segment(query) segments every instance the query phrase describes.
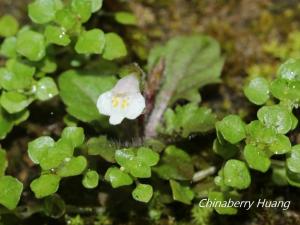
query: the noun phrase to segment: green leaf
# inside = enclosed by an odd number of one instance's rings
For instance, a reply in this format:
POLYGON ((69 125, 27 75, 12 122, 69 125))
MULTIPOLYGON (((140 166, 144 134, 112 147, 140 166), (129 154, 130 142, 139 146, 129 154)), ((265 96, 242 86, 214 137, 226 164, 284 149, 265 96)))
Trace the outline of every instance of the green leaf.
POLYGON ((135 157, 135 153, 132 147, 127 149, 120 149, 115 151, 115 159, 118 164, 128 170, 130 170, 130 166, 133 162, 134 164, 135 157))
POLYGON ((0 52, 1 56, 2 55, 8 58, 11 58, 16 57, 17 53, 16 55, 16 37, 7 37, 7 39, 6 37, 1 45, 0 52))
MULTIPOLYGON (((210 191, 208 196, 209 200, 213 202, 222 202, 227 201, 229 200, 225 194, 221 192, 214 191, 210 191)), ((223 215, 233 215, 237 214, 238 210, 237 209, 233 207, 223 206, 221 205, 220 207, 219 205, 215 207, 214 208, 218 214, 223 215)))
POLYGON ((275 129, 278 133, 284 134, 288 132, 291 128, 293 124, 292 118, 290 113, 287 109, 282 107, 283 106, 276 105, 272 105, 274 106, 265 106, 259 109, 257 113, 258 118, 266 127, 270 127, 275 129))
POLYGON ((63 131, 61 137, 70 141, 73 147, 74 148, 78 147, 83 144, 85 137, 83 128, 79 127, 66 127, 63 131))
POLYGON ((288 185, 288 183, 286 173, 286 168, 280 168, 282 167, 278 168, 274 167, 272 173, 272 180, 275 184, 280 186, 284 186, 288 185))
POLYGON ((90 189, 94 188, 98 186, 99 178, 99 176, 97 172, 93 170, 90 170, 86 173, 85 174, 83 178, 82 183, 84 187, 90 189))
POLYGON ((6 168, 7 168, 8 164, 6 156, 6 151, 2 149, 0 149, 0 177, 3 176, 4 176, 6 168))
POLYGON ((159 154, 155 152, 149 148, 144 147, 140 147, 137 152, 137 161, 142 163, 148 166, 153 166, 157 164, 159 160, 159 154))
POLYGON ((10 176, 4 176, 0 177, 0 204, 11 210, 15 208, 16 208, 17 205, 20 199, 23 188, 23 184, 15 178, 10 176))
POLYGON ((7 112, 12 113, 16 113, 21 111, 27 107, 31 102, 31 100, 29 99, 24 95, 20 93, 10 91, 12 92, 3 92, 0 99, 0 102, 2 106, 7 112))
POLYGON ((55 18, 55 14, 57 10, 61 9, 63 6, 62 2, 59 0, 35 0, 35 1, 29 4, 28 7, 28 13, 31 20, 36 23, 41 24, 47 23, 51 21, 55 18))
POLYGON ((144 160, 143 156, 137 157, 135 152, 134 149, 128 148, 130 149, 125 149, 117 150, 115 153, 115 158, 118 164, 125 168, 125 171, 130 173, 135 177, 142 178, 146 178, 151 177, 151 169, 148 163, 152 164, 151 163, 151 159, 148 161, 144 162, 144 160))
POLYGON ((132 196, 135 200, 146 203, 149 202, 152 197, 153 193, 153 189, 151 185, 145 184, 138 184, 134 190, 132 192, 132 196))
POLYGON ((258 77, 251 80, 244 89, 244 92, 246 96, 251 102, 255 104, 260 105, 264 104, 269 98, 269 85, 268 81, 264 78, 260 77, 258 77))
POLYGON ((9 91, 13 90, 17 90, 28 89, 31 87, 33 80, 33 75, 35 72, 35 68, 27 65, 14 59, 7 61, 7 68, 0 68, 0 83, 3 88, 9 91))
POLYGON ((69 160, 73 155, 74 150, 73 147, 69 141, 64 139, 60 139, 55 143, 54 147, 48 148, 47 150, 41 158, 40 163, 40 165, 43 170, 47 170, 52 169, 59 167, 64 160, 69 160))
POLYGON ((17 33, 19 26, 18 22, 13 16, 6 14, 0 18, 0 36, 5 37, 7 37, 15 35, 17 33))
POLYGON ((221 156, 225 159, 227 159, 231 158, 237 154, 239 150, 239 148, 235 145, 231 144, 225 141, 222 144, 217 138, 214 140, 213 147, 213 151, 217 154, 221 156))
POLYGON ((55 146, 55 142, 52 138, 47 136, 43 136, 38 138, 33 141, 29 142, 28 147, 28 153, 29 157, 35 164, 39 164, 43 157, 45 157, 50 149, 55 146))
POLYGON ((67 46, 71 41, 68 34, 66 34, 66 32, 65 28, 61 27, 54 26, 50 25, 48 25, 45 30, 44 34, 47 42, 50 43, 56 44, 62 46, 67 46))
POLYGON ((277 134, 274 138, 272 142, 269 146, 269 150, 275 154, 284 154, 291 151, 291 144, 289 138, 282 134, 277 134))
POLYGON ((245 128, 245 124, 238 115, 230 115, 225 117, 224 116, 223 120, 216 123, 216 127, 218 131, 220 131, 225 140, 231 143, 231 144, 235 144, 239 142, 245 138, 246 136, 245 128))
POLYGON ((80 35, 76 44, 75 47, 76 52, 80 54, 101 54, 104 48, 106 39, 103 31, 99 29, 91 29, 93 30, 86 31, 84 32, 80 35))
POLYGON ((271 84, 270 88, 272 95, 278 99, 283 100, 288 100, 296 104, 300 102, 300 80, 293 80, 279 79, 275 79, 271 84))
POLYGON ((100 136, 98 137, 92 138, 88 140, 87 144, 88 152, 89 155, 98 155, 100 156, 107 161, 113 163, 115 162, 115 156, 116 146, 115 146, 111 143, 108 141, 106 136, 100 136))
POLYGON ((292 150, 290 154, 287 158, 287 166, 289 170, 295 173, 300 173, 300 146, 299 144, 292 147, 292 150))
POLYGON ((127 50, 125 44, 122 39, 118 34, 114 33, 109 33, 105 34, 105 45, 103 53, 103 58, 108 60, 112 60, 123 57, 127 55, 127 50))
POLYGON ((50 195, 56 192, 58 192, 57 191, 59 187, 60 177, 54 174, 45 174, 43 175, 42 175, 38 178, 32 181, 30 185, 31 190, 33 191, 37 199, 38 198, 42 198, 50 195))
POLYGON ((41 34, 37 32, 29 30, 24 30, 20 31, 17 37, 17 51, 18 53, 32 61, 38 61, 42 59, 45 55, 45 43, 44 36, 41 34))
POLYGON ((107 121, 107 118, 99 114, 96 105, 97 100, 100 94, 112 88, 116 81, 116 78, 112 76, 99 76, 99 74, 81 74, 74 71, 68 71, 60 75, 59 79, 60 95, 63 101, 67 106, 67 110, 69 114, 82 121, 86 122, 90 122, 98 120, 102 122, 107 121))
POLYGON ((93 13, 101 9, 102 8, 103 0, 91 0, 92 11, 93 13))
POLYGON ((295 173, 291 171, 287 168, 286 171, 286 177, 289 184, 296 187, 300 188, 300 175, 299 173, 295 173))
POLYGON ((72 29, 75 26, 76 22, 76 15, 68 8, 66 7, 62 9, 57 11, 55 17, 55 22, 62 27, 68 30, 72 29))
POLYGON ((60 166, 57 170, 57 175, 59 175, 61 177, 67 177, 80 175, 85 169, 87 166, 87 162, 86 158, 82 156, 77 156, 79 157, 68 158, 70 159, 65 159, 65 161, 62 166, 60 166))
POLYGON ((65 213, 66 211, 66 205, 64 201, 58 194, 55 194, 44 199, 44 211, 45 215, 52 218, 57 219, 61 218, 65 213))
POLYGON ((219 77, 222 69, 224 60, 221 56, 220 46, 217 41, 207 36, 199 35, 192 36, 182 36, 173 38, 163 47, 154 48, 150 53, 149 59, 151 59, 148 64, 148 71, 151 71, 155 65, 159 62, 159 59, 164 59, 165 65, 162 81, 162 85, 155 101, 155 106, 161 105, 163 101, 168 101, 163 104, 171 105, 179 99, 186 99, 194 102, 196 98, 198 102, 200 99, 198 92, 199 88, 211 83, 215 83, 219 81, 219 77), (167 95, 169 99, 165 99, 167 95))
POLYGON ((224 167, 224 179, 225 185, 235 188, 240 189, 244 189, 248 188, 251 182, 251 178, 249 172, 249 171, 245 163, 241 161, 232 159, 227 161, 224 167))
POLYGON ((58 94, 58 90, 56 84, 53 79, 54 78, 48 77, 44 77, 37 82, 36 87, 36 92, 35 94, 37 98, 38 99, 43 101, 48 100, 57 95, 58 94))
POLYGON ((258 144, 263 143, 268 145, 273 142, 276 136, 277 135, 275 130, 274 129, 265 127, 260 121, 256 120, 255 120, 246 126, 247 138, 248 141, 255 145, 258 144))
POLYGON ((245 146, 244 151, 244 156, 246 161, 250 168, 263 172, 266 172, 269 168, 271 164, 271 162, 270 160, 264 151, 255 146, 249 144, 245 146))
POLYGON ((8 113, 0 107, 0 139, 4 139, 6 136, 12 129, 14 125, 17 125, 26 120, 29 116, 29 111, 27 110, 25 110, 15 114, 10 114, 8 113))
POLYGON ((114 14, 115 18, 115 19, 118 23, 126 25, 136 25, 137 23, 137 19, 134 14, 133 14, 129 12, 118 12, 114 14))
POLYGON ((191 200, 194 198, 194 192, 189 188, 191 187, 181 185, 181 184, 173 180, 170 180, 170 184, 172 191, 173 199, 176 201, 183 202, 181 203, 187 204, 191 204, 191 200))
POLYGON ((92 12, 92 3, 91 1, 73 0, 72 0, 71 5, 72 11, 77 15, 77 19, 78 19, 83 23, 89 20, 90 17, 92 12))
POLYGON ((166 111, 164 115, 165 125, 165 129, 162 131, 170 135, 174 135, 175 133, 179 134, 184 138, 188 137, 192 133, 206 132, 214 128, 215 123, 216 119, 215 115, 210 111, 212 110, 205 107, 198 107, 197 104, 192 103, 182 106, 177 106, 174 112, 170 107, 166 111))
POLYGON ((277 72, 277 76, 280 78, 288 80, 300 80, 300 59, 289 59, 283 63, 279 68, 277 72))
POLYGON ((155 167, 153 169, 160 177, 167 180, 171 179, 178 180, 190 180, 194 174, 194 170, 192 161, 189 155, 184 151, 174 146, 168 146, 165 150, 161 159, 160 163, 155 167))
POLYGON ((118 168, 115 167, 111 167, 106 171, 105 176, 105 180, 111 183, 112 187, 115 188, 122 186, 131 185, 133 181, 131 177, 126 173, 122 171, 118 168))

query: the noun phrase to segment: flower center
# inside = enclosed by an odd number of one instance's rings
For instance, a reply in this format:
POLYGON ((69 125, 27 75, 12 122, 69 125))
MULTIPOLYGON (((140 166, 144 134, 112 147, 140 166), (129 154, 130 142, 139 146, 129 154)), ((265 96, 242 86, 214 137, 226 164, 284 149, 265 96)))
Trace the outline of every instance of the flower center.
POLYGON ((115 109, 116 108, 120 106, 123 109, 127 108, 129 104, 128 99, 128 97, 124 97, 114 96, 112 98, 112 105, 115 109))

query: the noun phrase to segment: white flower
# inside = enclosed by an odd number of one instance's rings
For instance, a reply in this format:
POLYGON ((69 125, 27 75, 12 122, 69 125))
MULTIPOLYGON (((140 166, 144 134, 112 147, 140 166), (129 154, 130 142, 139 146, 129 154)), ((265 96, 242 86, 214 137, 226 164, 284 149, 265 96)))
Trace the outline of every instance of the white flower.
POLYGON ((141 115, 145 107, 145 100, 140 92, 139 85, 139 81, 135 75, 128 75, 119 80, 115 86, 109 91, 105 92, 99 96, 97 103, 97 107, 100 113, 104 115, 110 116, 109 121, 110 124, 115 125, 120 124, 124 118, 132 119, 136 119, 140 115, 141 115))

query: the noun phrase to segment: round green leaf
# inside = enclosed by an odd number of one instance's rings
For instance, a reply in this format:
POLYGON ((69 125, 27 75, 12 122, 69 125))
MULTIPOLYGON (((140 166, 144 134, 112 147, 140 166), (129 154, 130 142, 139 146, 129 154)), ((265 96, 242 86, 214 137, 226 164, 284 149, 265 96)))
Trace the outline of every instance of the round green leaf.
POLYGON ((244 149, 244 156, 246 161, 250 168, 263 172, 266 172, 269 168, 271 164, 271 162, 270 160, 264 151, 255 146, 251 145, 246 145, 244 149))
POLYGON ((129 171, 131 175, 137 178, 147 178, 151 177, 151 167, 144 163, 140 161, 139 162, 137 158, 134 158, 129 164, 129 171))
POLYGON ((115 159, 118 164, 128 170, 129 170, 130 166, 133 162, 135 158, 135 154, 132 148, 128 148, 130 149, 120 149, 115 151, 115 159))
POLYGON ((90 17, 92 12, 92 3, 91 1, 73 0, 72 0, 71 5, 72 11, 76 14, 78 19, 83 23, 89 20, 90 17))
POLYGON ((35 1, 29 4, 28 7, 28 13, 31 20, 36 23, 41 24, 47 23, 54 19, 56 11, 61 8, 63 7, 62 2, 59 0, 35 0, 35 1))
POLYGON ((181 185, 180 183, 173 180, 170 180, 170 184, 172 192, 173 198, 174 200, 179 201, 185 204, 191 204, 191 201, 194 197, 194 192, 189 188, 191 187, 181 185))
POLYGON ((17 37, 17 52, 32 61, 38 61, 42 59, 45 55, 45 45, 44 36, 41 34, 37 32, 29 30, 24 30, 20 32, 19 33, 17 37))
POLYGON ((278 99, 283 100, 288 100, 292 102, 299 103, 300 99, 300 80, 293 80, 279 79, 275 79, 271 84, 270 88, 272 95, 278 99))
POLYGON ((38 178, 32 181, 30 185, 31 190, 33 191, 37 199, 38 198, 42 198, 50 195, 54 193, 58 190, 59 187, 60 177, 54 174, 44 174, 46 175, 42 175, 38 178))
POLYGON ((40 165, 43 170, 47 170, 51 169, 56 168, 65 160, 67 160, 71 157, 73 156, 73 151, 74 151, 73 147, 69 141, 68 140, 60 139, 55 143, 54 147, 48 148, 47 151, 40 160, 40 165))
MULTIPOLYGON (((223 193, 221 192, 211 191, 210 193, 209 191, 208 198, 209 200, 215 202, 221 202, 228 201, 228 200, 227 196, 223 193)), ((231 207, 224 207, 217 205, 214 209, 219 213, 217 214, 226 215, 233 215, 237 214, 238 210, 237 208, 231 207)))
POLYGON ((118 23, 128 25, 136 25, 137 23, 137 19, 134 14, 127 12, 119 12, 115 13, 115 19, 118 23))
POLYGON ((57 219, 61 217, 65 214, 66 209, 66 205, 64 201, 58 194, 54 194, 54 195, 47 197, 44 202, 44 211, 46 215, 52 218, 57 219))
POLYGON ((17 33, 19 26, 18 22, 13 16, 9 15, 5 15, 0 18, 0 36, 7 37, 15 35, 17 33))
POLYGON ((63 46, 67 46, 71 41, 67 33, 66 32, 65 28, 50 25, 46 27, 44 34, 47 42, 63 46))
POLYGON ((101 9, 103 2, 103 0, 91 0, 92 13, 93 12, 95 12, 99 10, 100 9, 101 9))
POLYGON ((111 183, 112 187, 115 188, 122 186, 131 185, 133 181, 131 177, 126 173, 122 171, 118 168, 115 167, 111 167, 106 171, 105 176, 105 180, 111 183))
POLYGON ((0 54, 8 58, 12 58, 16 56, 16 37, 8 37, 6 38, 5 38, 1 46, 0 50, 0 54))
POLYGON ((64 8, 62 9, 57 11, 55 17, 55 22, 58 24, 62 27, 68 30, 72 28, 73 28, 76 23, 76 15, 68 8, 64 8))
POLYGON ((254 144, 264 143, 265 144, 269 144, 273 142, 275 137, 276 137, 276 132, 274 129, 265 127, 259 120, 255 120, 246 126, 246 128, 247 136, 249 141, 254 144))
POLYGON ((0 204, 11 210, 15 208, 16 208, 17 205, 20 199, 23 188, 23 184, 15 178, 10 176, 4 176, 0 177, 0 204))
POLYGON ((7 68, 0 68, 0 83, 3 88, 9 91, 13 90, 17 90, 28 89, 31 87, 33 80, 33 76, 35 72, 35 68, 25 64, 15 59, 10 59, 12 60, 7 61, 7 68))
POLYGON ((146 203, 149 202, 152 197, 153 193, 153 189, 151 185, 145 184, 138 184, 134 190, 133 189, 132 196, 133 198, 138 201, 146 203))
POLYGON ((292 147, 292 149, 291 154, 288 156, 287 161, 287 166, 289 170, 295 173, 300 173, 300 146, 299 144, 292 147))
POLYGON ((31 102, 31 100, 29 99, 24 95, 20 93, 16 92, 3 92, 0 99, 0 102, 2 106, 7 112, 12 113, 16 113, 21 111, 27 107, 31 102))
POLYGON ((288 132, 291 128, 293 124, 292 118, 290 112, 286 109, 278 105, 274 105, 272 106, 265 106, 259 109, 257 113, 258 118, 266 127, 270 127, 275 129, 278 133, 284 134, 288 132))
POLYGON ((93 170, 90 170, 86 173, 85 174, 83 178, 82 183, 85 188, 91 189, 97 187, 99 180, 99 176, 97 172, 93 170))
POLYGON ((75 46, 75 51, 76 49, 77 53, 84 54, 93 54, 91 53, 97 54, 101 54, 104 48, 105 44, 105 36, 102 30, 98 29, 92 29, 81 34, 75 46))
POLYGON ((291 151, 291 145, 290 141, 288 137, 282 134, 277 134, 274 138, 273 142, 269 145, 269 150, 275 154, 284 154, 291 151))
POLYGON ((157 164, 159 160, 159 154, 155 152, 149 148, 143 147, 142 147, 138 149, 137 154, 137 161, 143 163, 148 166, 153 166, 157 164))
POLYGON ((127 54, 127 50, 125 45, 121 37, 115 33, 109 33, 105 34, 105 40, 106 40, 103 54, 103 58, 109 60, 111 60, 126 56, 127 54))
POLYGON ((265 78, 259 77, 252 79, 246 86, 244 89, 244 92, 246 96, 251 102, 255 104, 260 105, 264 104, 269 98, 269 85, 268 81, 265 78))
POLYGON ((70 141, 73 147, 74 148, 78 147, 83 144, 85 137, 83 128, 79 127, 66 127, 63 131, 61 137, 70 141))
POLYGON ((58 90, 56 84, 53 79, 54 78, 47 77, 45 77, 41 79, 37 82, 36 89, 36 93, 35 93, 37 98, 42 101, 47 100, 53 97, 58 94, 58 90))
POLYGON ((241 161, 232 159, 227 161, 224 167, 224 179, 225 185, 235 188, 240 189, 244 189, 248 188, 251 182, 251 178, 249 172, 249 171, 245 163, 241 161))
POLYGON ((300 80, 300 59, 288 59, 287 61, 282 64, 281 65, 278 70, 277 75, 280 78, 288 80, 300 80))
POLYGON ((87 161, 85 157, 83 156, 79 156, 77 157, 69 158, 65 159, 65 161, 62 166, 57 169, 57 175, 59 175, 61 177, 67 177, 79 175, 84 171, 87 165, 87 161))
POLYGON ((2 149, 0 149, 0 177, 4 175, 5 173, 6 167, 7 169, 8 164, 6 156, 6 151, 2 149))
POLYGON ((239 150, 237 146, 229 143, 225 141, 224 142, 226 143, 220 143, 220 142, 217 138, 214 140, 213 147, 213 151, 217 154, 221 156, 225 159, 228 159, 234 156, 238 151, 239 150))
POLYGON ((226 140, 232 144, 235 144, 242 140, 246 137, 245 128, 245 124, 241 119, 239 116, 235 115, 228 115, 230 116, 226 116, 222 121, 217 122, 216 126, 217 128, 221 133, 225 140, 226 140))
POLYGON ((39 164, 43 157, 46 157, 48 153, 48 150, 54 147, 55 146, 55 142, 51 137, 45 136, 44 137, 40 137, 36 139, 33 141, 29 142, 28 147, 28 153, 29 157, 34 163, 39 164))

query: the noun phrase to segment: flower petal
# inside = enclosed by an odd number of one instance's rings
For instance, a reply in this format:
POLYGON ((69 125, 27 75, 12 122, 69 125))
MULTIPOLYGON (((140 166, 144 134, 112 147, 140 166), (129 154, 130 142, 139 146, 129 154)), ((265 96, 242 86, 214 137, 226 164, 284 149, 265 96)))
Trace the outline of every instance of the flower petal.
POLYGON ((145 101, 144 97, 140 93, 136 93, 136 94, 129 95, 129 104, 127 109, 125 113, 125 117, 129 119, 134 119, 141 115, 145 107, 145 101))
POLYGON ((112 107, 111 103, 112 95, 111 91, 107 91, 100 95, 97 101, 97 107, 99 112, 104 115, 111 115, 112 111, 112 107))
POLYGON ((109 119, 109 123, 112 125, 116 125, 121 123, 124 118, 125 117, 121 115, 116 113, 117 114, 112 114, 109 119))
POLYGON ((140 92, 139 87, 139 82, 136 76, 134 75, 128 75, 119 80, 112 90, 114 93, 119 94, 129 94, 138 93, 140 92))

